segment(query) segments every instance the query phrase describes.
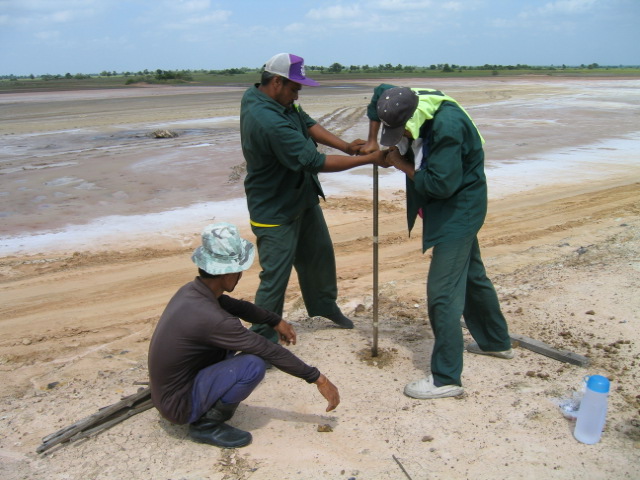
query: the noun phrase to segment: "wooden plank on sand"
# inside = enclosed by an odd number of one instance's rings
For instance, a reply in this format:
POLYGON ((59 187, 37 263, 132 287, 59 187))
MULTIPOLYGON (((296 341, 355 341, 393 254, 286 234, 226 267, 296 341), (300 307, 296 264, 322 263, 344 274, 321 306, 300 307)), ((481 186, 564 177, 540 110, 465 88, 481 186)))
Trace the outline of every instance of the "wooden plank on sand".
MULTIPOLYGON (((554 348, 543 342, 523 335, 515 334, 510 334, 513 348, 519 346, 560 361, 584 367, 588 366, 590 363, 590 359, 584 356, 568 351, 554 348)), ((466 324, 462 319, 461 323, 462 327, 467 328, 466 324)))
POLYGON ((509 334, 513 342, 517 342, 521 348, 523 347, 535 352, 563 362, 584 367, 588 366, 590 363, 590 359, 584 356, 565 350, 556 349, 540 341, 518 334, 509 334))
POLYGON ((145 411, 153 407, 151 398, 150 387, 139 389, 137 393, 125 397, 120 401, 106 407, 101 408, 98 412, 61 429, 58 431, 43 438, 43 442, 36 450, 37 453, 42 453, 55 446, 64 443, 68 443, 95 435, 132 416, 145 411))

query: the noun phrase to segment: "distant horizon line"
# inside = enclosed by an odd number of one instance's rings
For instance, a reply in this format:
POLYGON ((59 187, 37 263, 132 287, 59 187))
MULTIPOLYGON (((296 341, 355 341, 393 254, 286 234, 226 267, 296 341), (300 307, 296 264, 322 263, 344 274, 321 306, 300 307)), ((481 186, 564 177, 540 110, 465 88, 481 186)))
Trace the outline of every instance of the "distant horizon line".
MULTIPOLYGON (((611 68, 620 69, 627 68, 636 69, 640 68, 640 64, 600 64, 596 63, 586 64, 542 64, 538 65, 526 64, 496 64, 466 65, 443 63, 432 64, 428 66, 406 65, 399 64, 393 65, 389 63, 373 65, 366 64, 358 65, 343 65, 335 61, 331 66, 311 65, 305 65, 306 70, 323 73, 341 73, 330 69, 335 65, 340 65, 347 74, 354 66, 358 70, 369 70, 380 71, 381 67, 383 71, 397 71, 401 69, 433 70, 447 66, 453 69, 468 69, 475 70, 498 69, 599 69, 607 69, 611 68)), ((215 68, 185 68, 163 69, 159 68, 151 69, 147 68, 140 70, 123 70, 119 72, 115 70, 105 70, 87 73, 80 72, 50 73, 28 74, 0 73, 0 79, 9 79, 13 77, 20 79, 31 78, 39 78, 47 76, 82 75, 92 76, 119 75, 136 75, 146 72, 152 74, 158 71, 173 72, 201 72, 210 73, 227 72, 236 70, 240 73, 257 72, 261 71, 263 67, 246 67, 215 68)))

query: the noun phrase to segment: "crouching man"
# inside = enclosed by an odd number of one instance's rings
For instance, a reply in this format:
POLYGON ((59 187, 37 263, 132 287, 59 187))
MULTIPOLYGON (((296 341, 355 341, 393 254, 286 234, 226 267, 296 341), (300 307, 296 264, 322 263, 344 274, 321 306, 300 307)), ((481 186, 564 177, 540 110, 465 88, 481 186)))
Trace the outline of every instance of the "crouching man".
POLYGON ((198 268, 199 275, 191 282, 180 288, 167 305, 151 338, 148 360, 151 394, 154 405, 165 418, 175 424, 189 424, 189 435, 195 441, 225 448, 234 448, 248 445, 252 439, 251 434, 226 424, 233 416, 239 403, 248 397, 265 376, 265 361, 289 374, 315 384, 328 403, 326 411, 332 411, 339 403, 339 391, 317 368, 309 366, 280 344, 274 343, 244 327, 240 319, 255 324, 267 324, 276 331, 281 341, 287 344, 296 343, 296 334, 292 326, 277 315, 246 301, 235 299, 223 293, 233 291, 245 270, 251 266, 255 255, 254 245, 240 237, 235 226, 226 223, 208 225, 202 232, 202 245, 193 252, 192 259, 198 268))

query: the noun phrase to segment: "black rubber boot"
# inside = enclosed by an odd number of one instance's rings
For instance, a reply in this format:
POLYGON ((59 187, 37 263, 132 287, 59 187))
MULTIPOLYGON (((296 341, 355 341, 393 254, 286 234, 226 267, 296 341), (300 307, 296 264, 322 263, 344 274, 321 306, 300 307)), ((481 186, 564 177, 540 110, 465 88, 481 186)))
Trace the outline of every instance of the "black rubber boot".
POLYGON ((345 329, 353 329, 354 325, 352 321, 348 318, 340 311, 333 314, 325 316, 339 327, 345 329))
POLYGON ((251 433, 236 428, 223 423, 232 417, 238 405, 239 404, 224 404, 219 399, 210 410, 197 421, 193 423, 189 426, 189 435, 195 441, 201 443, 205 443, 222 448, 237 448, 245 446, 251 443, 252 439, 251 433))

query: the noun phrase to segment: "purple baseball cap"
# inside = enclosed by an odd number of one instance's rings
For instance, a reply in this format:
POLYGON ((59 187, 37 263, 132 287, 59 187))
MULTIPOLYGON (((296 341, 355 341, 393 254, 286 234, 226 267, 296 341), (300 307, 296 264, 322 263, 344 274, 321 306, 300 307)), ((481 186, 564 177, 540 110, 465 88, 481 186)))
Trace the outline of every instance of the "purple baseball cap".
POLYGON ((270 58, 265 65, 264 70, 268 72, 276 74, 298 83, 309 86, 318 86, 319 83, 305 76, 304 59, 293 54, 281 53, 270 58))

